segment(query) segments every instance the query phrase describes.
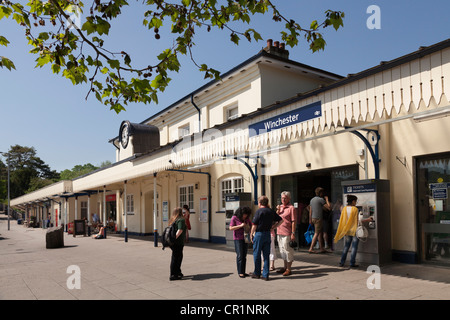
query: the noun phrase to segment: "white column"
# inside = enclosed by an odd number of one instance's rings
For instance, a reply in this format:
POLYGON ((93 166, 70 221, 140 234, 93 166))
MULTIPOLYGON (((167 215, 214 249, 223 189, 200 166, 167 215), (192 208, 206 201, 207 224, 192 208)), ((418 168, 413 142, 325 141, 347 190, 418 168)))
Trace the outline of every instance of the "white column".
POLYGON ((102 207, 103 215, 103 223, 107 222, 106 221, 106 185, 104 185, 103 190, 103 203, 102 207))
POLYGON ((88 193, 88 197, 87 210, 87 221, 92 222, 91 220, 90 209, 90 193, 88 193))
POLYGON ((154 246, 157 247, 158 243, 158 238, 157 219, 157 185, 156 172, 154 175, 154 192, 153 204, 154 206, 153 211, 153 215, 154 233, 154 246))
POLYGON ((67 228, 68 223, 67 218, 68 220, 67 216, 68 206, 68 199, 67 197, 63 198, 65 199, 64 204, 64 221, 65 229, 66 233, 68 230, 68 226, 67 228))
POLYGON ((128 236, 127 221, 127 180, 125 180, 124 183, 123 203, 124 221, 124 226, 125 242, 129 241, 128 240, 128 236))
POLYGON ((76 196, 75 199, 75 213, 74 220, 78 220, 78 196, 76 196))

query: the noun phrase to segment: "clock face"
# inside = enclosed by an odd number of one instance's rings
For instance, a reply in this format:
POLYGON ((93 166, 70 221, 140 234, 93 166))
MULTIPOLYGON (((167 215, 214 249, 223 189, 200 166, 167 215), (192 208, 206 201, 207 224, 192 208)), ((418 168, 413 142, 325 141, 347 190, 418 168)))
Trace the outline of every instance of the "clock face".
POLYGON ((129 127, 128 123, 124 123, 121 128, 120 137, 120 141, 122 145, 123 148, 126 148, 128 144, 129 140, 129 127))

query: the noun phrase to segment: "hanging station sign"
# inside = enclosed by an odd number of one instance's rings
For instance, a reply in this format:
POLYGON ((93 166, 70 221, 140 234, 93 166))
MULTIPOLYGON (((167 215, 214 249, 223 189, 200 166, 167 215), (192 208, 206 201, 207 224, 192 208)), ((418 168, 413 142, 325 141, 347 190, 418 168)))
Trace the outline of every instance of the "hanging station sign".
POLYGON ((249 135, 250 137, 254 136, 289 126, 318 118, 322 116, 321 100, 313 103, 296 109, 253 124, 249 126, 249 135))

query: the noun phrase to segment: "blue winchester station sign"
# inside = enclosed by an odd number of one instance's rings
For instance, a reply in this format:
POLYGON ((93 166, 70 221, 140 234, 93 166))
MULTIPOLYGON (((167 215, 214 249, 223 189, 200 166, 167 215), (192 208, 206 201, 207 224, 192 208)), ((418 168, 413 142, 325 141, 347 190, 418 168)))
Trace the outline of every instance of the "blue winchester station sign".
POLYGON ((296 109, 283 114, 278 115, 251 125, 249 127, 249 135, 250 137, 258 135, 264 133, 279 129, 299 123, 317 118, 322 116, 321 100, 313 103, 296 109))

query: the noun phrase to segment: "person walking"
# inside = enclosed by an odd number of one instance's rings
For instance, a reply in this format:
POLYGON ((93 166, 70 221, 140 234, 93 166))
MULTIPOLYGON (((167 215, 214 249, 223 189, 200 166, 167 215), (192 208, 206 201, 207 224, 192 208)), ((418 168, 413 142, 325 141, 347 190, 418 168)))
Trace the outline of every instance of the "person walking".
POLYGON ((174 243, 171 247, 172 253, 170 267, 170 280, 178 280, 182 279, 183 275, 181 271, 181 266, 183 258, 183 250, 186 237, 186 225, 182 210, 179 206, 172 211, 171 217, 169 221, 169 225, 175 222, 176 226, 177 226, 176 239, 174 243))
POLYGON ((290 245, 290 241, 295 241, 295 236, 296 222, 295 211, 294 207, 291 203, 291 194, 287 191, 283 191, 281 194, 281 198, 282 204, 277 207, 277 214, 282 218, 282 222, 277 228, 277 238, 281 257, 284 262, 284 268, 280 268, 277 272, 283 274, 283 276, 287 276, 291 275, 291 267, 294 260, 294 249, 290 245))
POLYGON ((309 251, 309 253, 317 253, 314 249, 314 247, 319 240, 320 253, 324 253, 329 252, 324 249, 323 236, 322 238, 323 226, 323 209, 330 210, 332 209, 327 196, 324 196, 324 189, 318 186, 315 191, 316 196, 310 200, 310 224, 314 224, 315 233, 314 234, 309 251))
MULTIPOLYGON (((356 236, 356 231, 358 224, 359 217, 358 216, 358 209, 356 206, 357 201, 357 197, 353 195, 347 195, 347 205, 342 210, 337 231, 334 240, 335 244, 344 237, 344 246, 340 261, 339 266, 343 267, 345 263, 350 246, 351 246, 351 250, 350 265, 351 268, 357 268, 356 261, 356 256, 358 248, 359 240, 356 236)), ((359 221, 362 223, 373 221, 372 217, 359 221)))
POLYGON ((253 223, 251 231, 251 240, 253 244, 254 270, 251 277, 257 279, 269 280, 269 258, 270 252, 271 238, 270 231, 275 228, 283 221, 281 217, 268 207, 269 203, 267 196, 259 196, 258 202, 259 208, 256 212, 252 222, 253 223), (264 261, 264 265, 261 278, 261 251, 264 261))
POLYGON ((246 265, 246 260, 248 249, 248 244, 245 239, 245 233, 249 232, 252 224, 249 218, 251 214, 251 209, 248 207, 243 207, 237 209, 230 222, 229 229, 233 231, 233 238, 235 247, 236 255, 236 261, 238 274, 240 278, 244 278, 249 275, 245 273, 246 265))

